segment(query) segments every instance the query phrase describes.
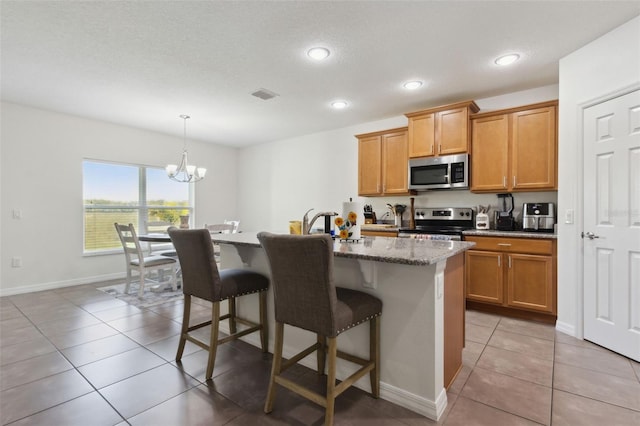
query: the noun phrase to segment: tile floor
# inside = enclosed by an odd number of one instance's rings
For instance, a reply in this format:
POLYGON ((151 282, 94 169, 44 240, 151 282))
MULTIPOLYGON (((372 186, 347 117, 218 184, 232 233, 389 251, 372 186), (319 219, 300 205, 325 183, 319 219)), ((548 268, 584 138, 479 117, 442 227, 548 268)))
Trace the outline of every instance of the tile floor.
MULTIPOLYGON (((62 289, 0 298, 0 420, 3 425, 227 425, 321 425, 324 419, 322 408, 280 388, 273 413, 265 416, 262 411, 270 368, 270 356, 243 342, 222 345, 219 351, 212 382, 204 382, 206 352, 188 342, 181 367, 174 362, 182 309, 181 302, 140 310, 95 289, 98 285, 86 285, 62 289)), ((589 343, 558 333, 550 326, 468 311, 466 329, 467 341, 463 356, 464 367, 448 393, 449 406, 439 424, 449 425, 640 425, 640 364, 589 343)), ((375 400, 354 387, 338 398, 335 425, 427 425, 435 422, 384 400, 375 400)), ((322 389, 323 381, 312 371, 301 366, 290 370, 300 381, 322 389)), ((209 311, 204 301, 193 312, 206 316, 209 311)))

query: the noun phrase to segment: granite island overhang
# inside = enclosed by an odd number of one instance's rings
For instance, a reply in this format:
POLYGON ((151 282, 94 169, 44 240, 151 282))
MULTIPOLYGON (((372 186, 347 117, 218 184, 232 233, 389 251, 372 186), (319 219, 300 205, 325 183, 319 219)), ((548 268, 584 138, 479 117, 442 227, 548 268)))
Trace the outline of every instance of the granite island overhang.
MULTIPOLYGON (((436 241, 404 238, 366 237, 356 242, 334 241, 334 278, 336 285, 368 292, 383 300, 383 313, 381 318, 380 397, 433 419, 438 419, 445 410, 447 403, 446 389, 458 373, 462 365, 462 350, 464 343, 464 254, 474 243, 455 241, 436 241)), ((240 267, 248 268, 270 276, 268 261, 254 231, 235 234, 212 234, 213 242, 220 244, 221 268, 240 267)), ((337 346, 342 350, 364 357, 368 356, 368 327, 356 327, 340 335, 337 346)), ((315 342, 316 335, 291 326, 286 329, 284 355, 286 359, 315 342)), ((238 301, 238 313, 257 320, 258 297, 238 301)), ((269 349, 272 353, 275 330, 272 289, 268 295, 269 349)), ((339 359, 337 377, 341 379, 353 373, 358 367, 339 359)), ((368 392, 371 388, 367 377, 357 381, 356 386, 368 392)), ((309 356, 302 363, 312 369, 316 368, 315 357, 309 356)), ((259 338, 249 335, 243 339, 256 346, 260 346, 259 338)))

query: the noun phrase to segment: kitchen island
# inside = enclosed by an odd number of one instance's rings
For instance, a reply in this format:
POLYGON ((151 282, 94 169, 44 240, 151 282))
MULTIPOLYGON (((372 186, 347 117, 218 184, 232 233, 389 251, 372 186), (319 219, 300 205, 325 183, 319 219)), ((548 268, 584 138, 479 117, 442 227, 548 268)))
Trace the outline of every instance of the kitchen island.
MULTIPOLYGON (((434 419, 439 419, 447 404, 446 387, 451 383, 461 368, 464 339, 464 251, 472 247, 475 243, 397 238, 371 237, 355 242, 334 241, 334 273, 336 285, 368 292, 383 300, 383 313, 381 319, 381 369, 380 397, 434 419)), ((220 244, 221 268, 242 267, 270 275, 267 258, 254 233, 218 234, 212 236, 214 242, 220 244)), ((340 335, 338 345, 340 349, 364 357, 368 356, 369 338, 368 327, 356 327, 340 335)), ((286 359, 316 341, 314 334, 293 327, 287 330, 284 353, 286 359)), ((238 313, 257 320, 258 298, 242 298, 250 300, 238 300, 238 313)), ((272 293, 268 298, 270 348, 272 352, 275 325, 272 293)), ((357 366, 339 359, 337 376, 340 380, 357 370, 357 366)), ((355 384, 363 390, 370 391, 369 378, 363 378, 355 384)), ((315 370, 315 359, 310 355, 303 364, 315 370)), ((246 336, 246 342, 259 346, 258 337, 246 336)))

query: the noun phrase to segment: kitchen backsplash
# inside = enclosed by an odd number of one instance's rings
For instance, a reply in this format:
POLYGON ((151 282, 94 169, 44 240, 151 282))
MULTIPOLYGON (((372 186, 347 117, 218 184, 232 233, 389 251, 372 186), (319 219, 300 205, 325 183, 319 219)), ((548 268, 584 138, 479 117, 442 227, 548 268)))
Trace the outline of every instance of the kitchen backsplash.
MULTIPOLYGON (((473 193, 467 190, 448 190, 446 191, 436 191, 420 192, 414 196, 415 207, 470 207, 475 209, 479 205, 490 205, 490 218, 496 210, 502 210, 502 204, 496 194, 483 194, 473 193)), ((400 197, 361 197, 362 204, 371 204, 378 220, 393 221, 393 217, 385 214, 389 211, 387 204, 405 204, 408 208, 403 215, 403 220, 408 221, 410 217, 410 196, 400 197)), ((557 191, 547 192, 512 192, 514 199, 514 217, 520 225, 522 221, 522 203, 541 202, 552 202, 557 205, 557 191)))

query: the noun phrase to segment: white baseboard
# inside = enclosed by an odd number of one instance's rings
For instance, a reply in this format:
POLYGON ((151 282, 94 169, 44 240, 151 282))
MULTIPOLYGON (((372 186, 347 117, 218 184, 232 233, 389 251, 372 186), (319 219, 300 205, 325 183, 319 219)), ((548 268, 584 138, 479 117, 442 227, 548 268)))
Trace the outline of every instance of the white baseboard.
POLYGON ((573 337, 576 337, 576 330, 574 325, 567 323, 559 321, 556 321, 556 330, 569 335, 573 337))
POLYGON ((59 281, 46 283, 42 283, 24 286, 7 288, 0 288, 0 296, 8 296, 27 293, 61 288, 85 284, 89 284, 104 281, 119 279, 123 279, 126 277, 125 273, 115 273, 111 274, 107 274, 99 276, 86 277, 69 280, 59 281))

